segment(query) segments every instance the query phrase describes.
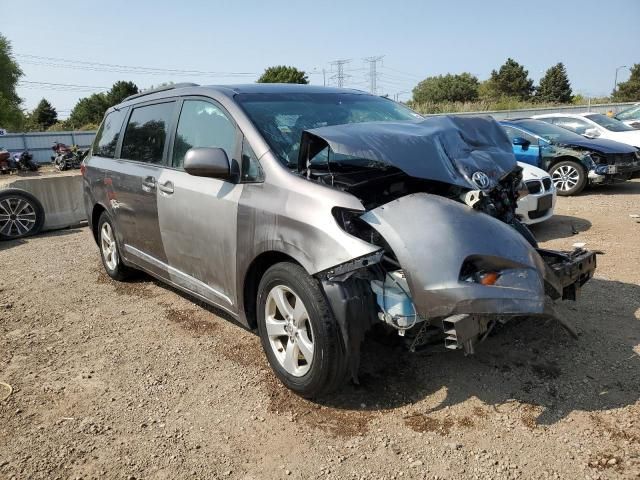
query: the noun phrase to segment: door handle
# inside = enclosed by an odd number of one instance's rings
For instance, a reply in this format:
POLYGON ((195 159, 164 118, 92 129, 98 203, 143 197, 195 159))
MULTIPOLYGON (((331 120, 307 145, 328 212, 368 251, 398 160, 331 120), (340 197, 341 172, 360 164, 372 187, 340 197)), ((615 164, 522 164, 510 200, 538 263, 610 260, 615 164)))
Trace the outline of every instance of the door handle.
POLYGON ((154 177, 149 176, 145 178, 142 182, 142 190, 149 193, 150 192, 156 188, 156 181, 154 177))
POLYGON ((174 186, 172 182, 167 180, 164 184, 160 183, 158 185, 158 189, 162 192, 166 194, 173 194, 174 192, 174 186))

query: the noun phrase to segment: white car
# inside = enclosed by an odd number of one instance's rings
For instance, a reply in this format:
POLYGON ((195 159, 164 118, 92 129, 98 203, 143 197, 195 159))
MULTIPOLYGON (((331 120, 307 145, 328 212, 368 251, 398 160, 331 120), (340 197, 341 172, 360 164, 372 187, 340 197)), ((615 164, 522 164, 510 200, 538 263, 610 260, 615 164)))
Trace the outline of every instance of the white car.
POLYGON ((589 138, 599 138, 612 140, 639 148, 640 148, 640 130, 634 128, 618 120, 599 113, 589 112, 580 114, 559 113, 539 115, 531 117, 554 124, 589 138))
POLYGON ((636 103, 635 105, 619 112, 613 117, 621 121, 627 125, 640 130, 640 103, 636 103))
POLYGON ((541 222, 548 219, 552 216, 556 201, 556 190, 549 174, 545 171, 537 167, 519 161, 518 164, 523 170, 523 180, 529 193, 518 200, 516 212, 521 218, 523 223, 529 225, 541 222))

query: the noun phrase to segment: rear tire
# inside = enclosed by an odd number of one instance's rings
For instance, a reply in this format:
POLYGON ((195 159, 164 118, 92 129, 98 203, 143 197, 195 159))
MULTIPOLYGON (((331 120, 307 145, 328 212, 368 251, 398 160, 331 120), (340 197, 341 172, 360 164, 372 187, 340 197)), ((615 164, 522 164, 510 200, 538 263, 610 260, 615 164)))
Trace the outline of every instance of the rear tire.
POLYGON ((284 385, 303 397, 311 398, 327 394, 345 383, 348 365, 346 352, 342 340, 340 329, 317 281, 306 273, 304 269, 295 263, 283 262, 274 265, 266 271, 259 284, 257 300, 257 322, 262 345, 268 360, 276 375, 284 385))
POLYGON ((125 280, 131 277, 135 272, 135 270, 123 264, 116 239, 115 229, 109 215, 106 211, 101 214, 98 223, 98 241, 102 262, 106 272, 112 278, 119 281, 125 280))
POLYGON ((583 165, 576 161, 568 160, 557 162, 550 170, 549 173, 559 196, 566 196, 575 195, 581 192, 585 187, 587 183, 587 173, 583 165))

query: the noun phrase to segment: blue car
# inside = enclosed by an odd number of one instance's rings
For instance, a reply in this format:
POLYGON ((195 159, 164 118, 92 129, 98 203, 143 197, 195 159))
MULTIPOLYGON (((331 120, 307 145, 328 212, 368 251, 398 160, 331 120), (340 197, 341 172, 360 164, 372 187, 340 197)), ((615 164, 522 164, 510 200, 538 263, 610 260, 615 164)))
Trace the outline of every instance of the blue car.
POLYGON ((614 141, 602 139, 589 139, 552 124, 539 120, 524 118, 501 121, 500 123, 512 142, 514 155, 518 161, 530 164, 548 171, 559 195, 565 196, 578 194, 589 184, 599 184, 625 181, 631 178, 635 173, 640 171, 640 152, 637 148, 614 141))

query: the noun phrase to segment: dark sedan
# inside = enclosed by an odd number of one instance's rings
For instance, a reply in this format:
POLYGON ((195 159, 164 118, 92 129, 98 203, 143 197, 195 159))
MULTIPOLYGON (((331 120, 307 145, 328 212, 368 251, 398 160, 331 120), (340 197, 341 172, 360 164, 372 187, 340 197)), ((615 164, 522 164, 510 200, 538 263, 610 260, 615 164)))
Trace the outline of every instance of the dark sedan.
POLYGON ((552 124, 539 120, 524 118, 500 122, 513 144, 513 151, 518 161, 524 162, 541 168, 549 172, 560 196, 576 195, 583 190, 587 184, 598 184, 625 181, 629 179, 640 170, 640 152, 634 147, 614 141, 602 139, 589 139, 552 124))

